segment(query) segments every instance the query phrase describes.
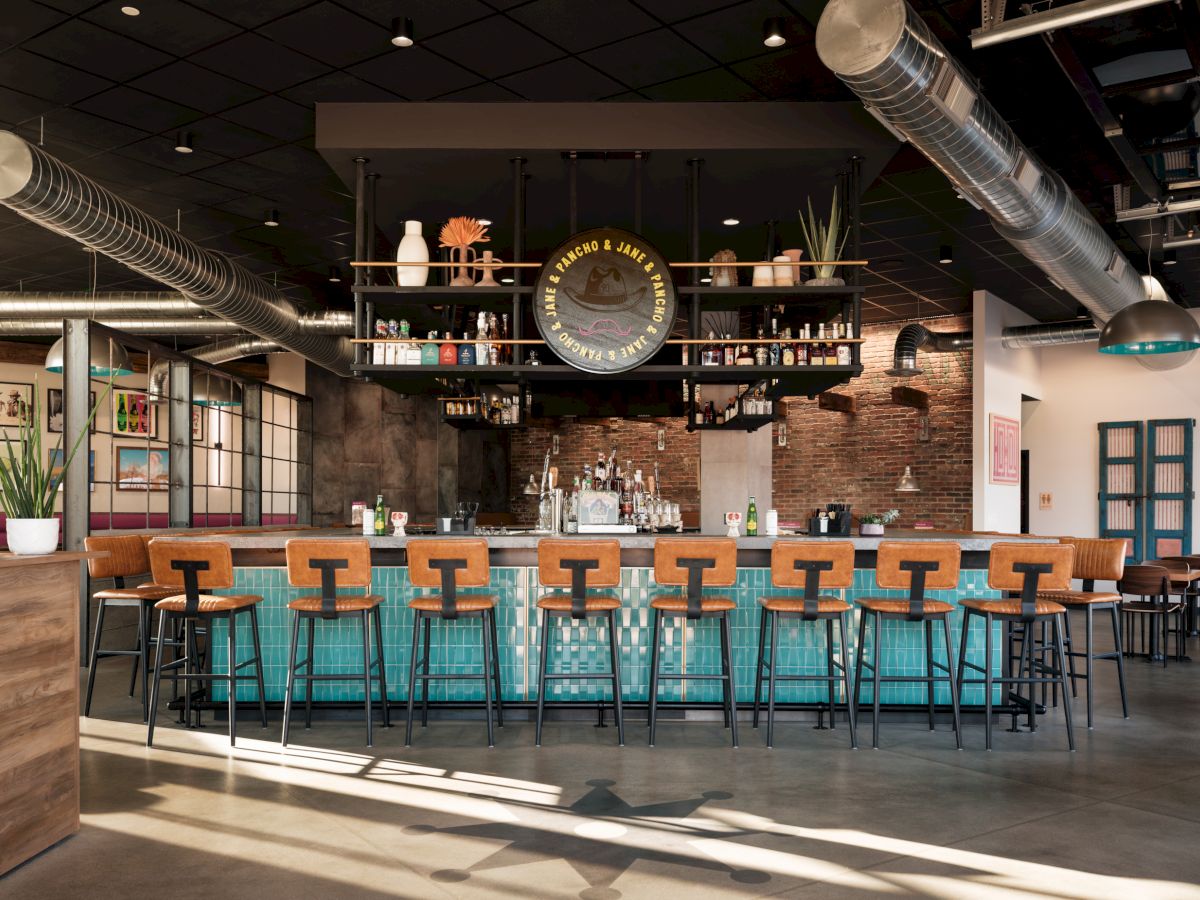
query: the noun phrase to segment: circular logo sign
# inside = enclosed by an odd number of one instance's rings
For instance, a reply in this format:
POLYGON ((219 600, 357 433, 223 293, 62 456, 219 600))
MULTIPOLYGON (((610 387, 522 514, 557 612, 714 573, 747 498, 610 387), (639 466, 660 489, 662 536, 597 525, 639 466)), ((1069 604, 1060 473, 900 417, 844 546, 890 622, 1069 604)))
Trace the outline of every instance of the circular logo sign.
POLYGON ((674 324, 678 301, 668 266, 661 254, 642 237, 620 229, 602 228, 578 233, 550 253, 534 289, 534 313, 539 332, 553 352, 572 367, 595 374, 624 372, 647 362, 664 344, 674 324))

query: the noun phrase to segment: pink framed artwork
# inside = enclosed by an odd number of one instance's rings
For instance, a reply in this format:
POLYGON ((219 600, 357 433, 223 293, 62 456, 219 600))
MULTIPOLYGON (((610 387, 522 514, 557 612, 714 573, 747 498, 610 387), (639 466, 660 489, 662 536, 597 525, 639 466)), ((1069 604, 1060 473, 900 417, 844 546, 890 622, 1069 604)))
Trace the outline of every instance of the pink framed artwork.
POLYGON ((990 414, 990 459, 989 482, 995 484, 1019 485, 1021 474, 1020 421, 995 414, 990 414))

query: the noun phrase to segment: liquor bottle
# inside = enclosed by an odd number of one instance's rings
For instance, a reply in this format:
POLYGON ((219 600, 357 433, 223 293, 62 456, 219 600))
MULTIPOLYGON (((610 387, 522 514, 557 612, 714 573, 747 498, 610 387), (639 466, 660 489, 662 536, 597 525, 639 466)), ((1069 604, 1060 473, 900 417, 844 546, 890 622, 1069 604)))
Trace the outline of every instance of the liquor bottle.
POLYGON ((607 471, 609 479, 608 490, 619 490, 619 486, 614 488, 614 482, 617 474, 616 451, 615 445, 610 449, 610 454, 607 463, 607 471))
POLYGON ((577 474, 573 480, 573 487, 566 504, 566 527, 565 529, 567 533, 577 533, 579 522, 579 493, 581 488, 580 478, 577 474))
POLYGON ((737 348, 735 343, 730 343, 730 336, 727 332, 724 336, 725 342, 722 353, 722 365, 731 366, 736 364, 736 358, 737 348))
MULTIPOLYGON (((836 366, 838 363, 838 345, 835 340, 827 343, 825 351, 825 365, 830 366, 836 366)), ((836 340, 837 332, 836 326, 831 326, 832 335, 836 340)))
MULTIPOLYGON (((458 361, 459 365, 472 366, 476 364, 475 347, 473 343, 464 343, 459 345, 458 356, 458 361)), ((470 341, 471 337, 470 332, 463 332, 463 341, 470 341)))
POLYGON ((694 393, 694 424, 699 425, 704 424, 704 408, 701 393, 700 385, 696 385, 694 393))
POLYGON ((701 351, 701 365, 706 366, 719 366, 722 362, 722 353, 716 341, 714 333, 711 330, 708 335, 708 343, 703 345, 701 351))
MULTIPOLYGON (((758 366, 763 366, 767 365, 769 350, 768 345, 763 343, 756 344, 753 352, 754 364, 758 366)), ((760 327, 757 332, 759 341, 764 340, 764 329, 760 327)))
POLYGON ((757 515, 756 500, 754 496, 750 496, 746 518, 746 536, 757 536, 757 515))
POLYGON ((803 339, 795 345, 794 352, 794 364, 798 366, 807 366, 810 362, 810 352, 812 349, 812 345, 805 343, 803 339))
POLYGON ((489 346, 487 342, 489 335, 487 321, 487 314, 482 310, 478 313, 476 325, 476 340, 481 342, 477 344, 475 352, 476 356, 476 365, 489 365, 489 346))
POLYGON ((627 466, 624 472, 624 476, 621 481, 620 505, 621 513, 621 520, 623 524, 632 524, 634 520, 634 508, 633 485, 631 463, 627 460, 627 466))
POLYGON ((452 339, 452 332, 446 331, 445 336, 446 343, 441 344, 439 355, 440 364, 446 366, 453 366, 457 364, 458 360, 458 350, 455 344, 451 343, 452 339))
MULTIPOLYGON (((488 341, 496 341, 499 337, 499 327, 497 317, 495 313, 488 313, 487 320, 488 341)), ((489 365, 499 365, 501 362, 501 346, 496 343, 489 343, 489 365)))
POLYGON ((585 464, 584 467, 584 472, 581 489, 589 491, 593 489, 593 485, 592 466, 585 464))
POLYGON ((753 366, 755 362, 754 356, 751 352, 747 344, 742 344, 739 348, 735 361, 735 365, 740 366, 753 366))
POLYGON ((411 339, 409 323, 405 320, 401 320, 401 339, 409 341, 405 344, 402 344, 404 351, 404 358, 401 362, 406 365, 411 366, 420 366, 422 363, 422 348, 420 343, 411 339))
POLYGON ((387 346, 384 342, 388 335, 388 325, 384 320, 378 319, 375 324, 375 340, 372 345, 372 364, 377 365, 381 365, 385 364, 385 355, 387 346))
MULTIPOLYGON (((837 345, 837 365, 850 365, 852 361, 852 344, 843 342, 837 345)), ((843 339, 848 337, 848 333, 842 333, 843 339)), ((844 325, 841 329, 845 329, 844 325)))
POLYGON ((436 366, 439 361, 439 349, 436 342, 437 334, 435 331, 429 331, 427 342, 422 345, 421 350, 421 365, 426 366, 436 366))
POLYGON ((783 334, 783 343, 781 347, 781 360, 780 364, 784 366, 792 366, 797 364, 797 345, 792 342, 791 329, 785 326, 783 334))
MULTIPOLYGON (((501 362, 506 365, 511 364, 514 358, 512 345, 507 343, 501 343, 500 348, 501 362)), ((509 339, 508 313, 502 313, 501 318, 499 337, 501 341, 507 342, 509 339)))
POLYGON ((378 494, 376 504, 374 510, 374 529, 376 535, 384 535, 386 531, 386 523, 385 508, 382 494, 378 494))
POLYGON ((117 423, 117 431, 120 433, 128 433, 128 421, 124 393, 118 394, 117 423))
POLYGON ((773 317, 771 320, 771 336, 772 342, 769 346, 768 355, 768 363, 772 366, 777 366, 781 365, 781 350, 778 333, 777 324, 777 319, 773 317))
POLYGON ((607 467, 602 452, 598 452, 596 463, 593 470, 594 481, 596 490, 605 490, 607 485, 607 467))
POLYGON ((399 352, 400 349, 398 343, 394 343, 399 340, 399 323, 394 319, 390 319, 387 324, 387 331, 386 336, 388 341, 385 345, 384 354, 384 365, 395 365, 403 362, 399 352))

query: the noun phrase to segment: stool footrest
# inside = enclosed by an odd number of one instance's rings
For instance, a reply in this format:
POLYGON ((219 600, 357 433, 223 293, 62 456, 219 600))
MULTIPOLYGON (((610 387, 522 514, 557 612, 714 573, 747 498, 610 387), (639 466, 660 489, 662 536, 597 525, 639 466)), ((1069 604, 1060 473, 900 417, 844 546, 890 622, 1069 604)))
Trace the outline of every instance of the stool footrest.
POLYGON ((596 680, 600 679, 612 681, 616 676, 611 673, 551 673, 547 672, 543 677, 548 680, 556 679, 559 680, 569 680, 573 679, 588 680, 596 680))

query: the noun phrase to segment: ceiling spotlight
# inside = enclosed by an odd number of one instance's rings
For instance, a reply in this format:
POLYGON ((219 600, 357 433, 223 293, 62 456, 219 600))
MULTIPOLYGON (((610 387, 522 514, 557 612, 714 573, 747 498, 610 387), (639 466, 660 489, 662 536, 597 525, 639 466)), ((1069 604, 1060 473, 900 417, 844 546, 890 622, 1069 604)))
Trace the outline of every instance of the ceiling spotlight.
POLYGON ((700 282, 703 284, 711 284, 712 280, 711 276, 700 277, 700 282))
POLYGON ((183 131, 178 133, 174 148, 176 152, 183 154, 191 154, 193 151, 193 136, 191 132, 183 131))
POLYGON ((336 266, 328 266, 328 281, 332 283, 341 283, 341 277, 340 268, 336 266))
POLYGON ((120 11, 124 14, 131 17, 135 17, 140 15, 140 10, 138 7, 130 5, 125 5, 120 8, 120 11))
POLYGON ((490 226, 493 224, 492 220, 485 218, 476 219, 480 225, 485 226, 490 226))
POLYGON ((1177 265, 1177 254, 1175 249, 1168 249, 1164 251, 1163 258, 1163 265, 1166 266, 1177 265))
POLYGON ((269 209, 266 213, 263 224, 268 227, 277 227, 279 224, 279 214, 277 209, 269 209))
POLYGON ((948 265, 953 263, 953 250, 951 245, 945 244, 941 244, 939 251, 939 264, 948 265))
POLYGON ((404 48, 413 46, 415 42, 413 22, 411 18, 394 17, 392 21, 392 33, 391 42, 394 46, 404 48))
POLYGON ((732 217, 728 217, 723 220, 723 224, 727 226, 735 226, 740 224, 740 220, 736 218, 732 217))
POLYGON ((763 24, 763 42, 765 46, 773 48, 780 47, 786 43, 786 38, 784 35, 783 19, 774 17, 765 20, 763 24))
POLYGON ((506 276, 500 279, 503 284, 514 284, 514 278, 506 276))

